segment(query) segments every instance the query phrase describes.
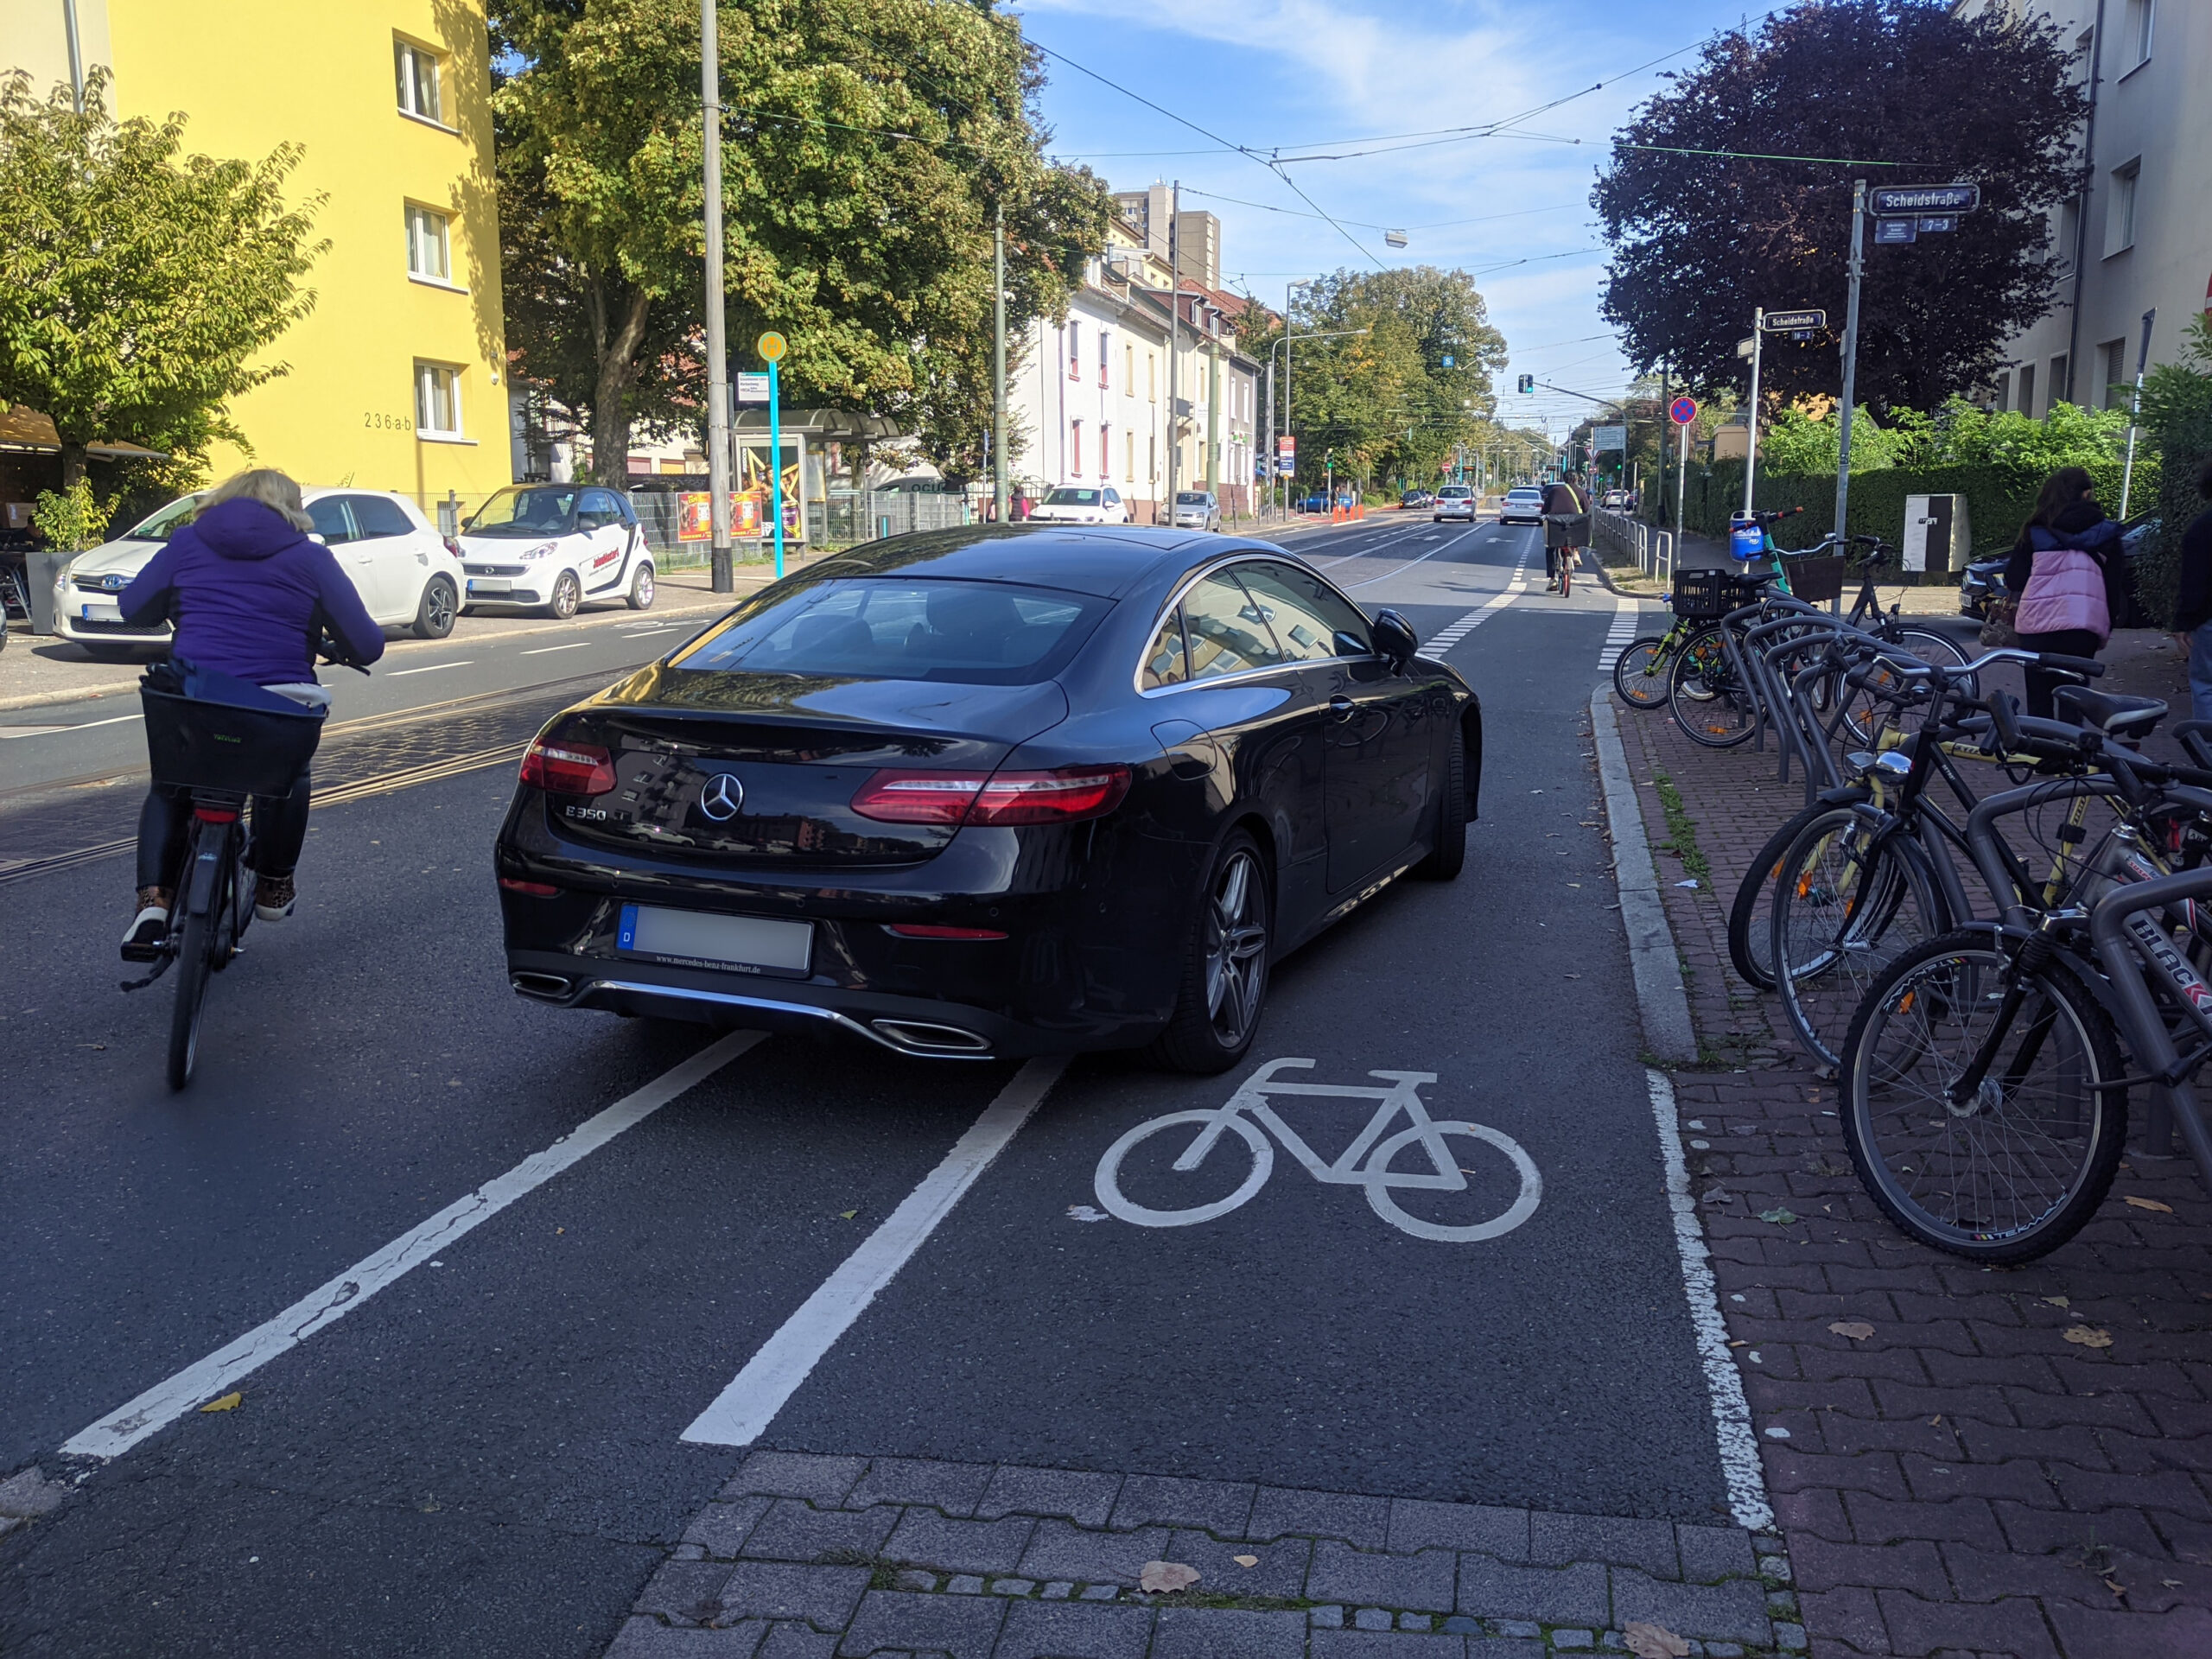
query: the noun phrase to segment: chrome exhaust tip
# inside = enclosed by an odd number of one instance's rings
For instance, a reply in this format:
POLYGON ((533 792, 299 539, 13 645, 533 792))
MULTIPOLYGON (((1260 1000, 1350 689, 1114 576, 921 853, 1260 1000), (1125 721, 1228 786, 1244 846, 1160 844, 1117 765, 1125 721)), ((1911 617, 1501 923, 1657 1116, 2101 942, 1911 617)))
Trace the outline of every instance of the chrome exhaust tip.
POLYGON ((541 1000, 565 1001, 570 993, 571 981, 558 976, 532 972, 511 973, 511 986, 518 994, 541 1000))
POLYGON ((895 1020, 875 1020, 871 1027, 885 1039, 903 1050, 917 1053, 980 1055, 988 1052, 988 1039, 964 1029, 925 1022, 895 1020))

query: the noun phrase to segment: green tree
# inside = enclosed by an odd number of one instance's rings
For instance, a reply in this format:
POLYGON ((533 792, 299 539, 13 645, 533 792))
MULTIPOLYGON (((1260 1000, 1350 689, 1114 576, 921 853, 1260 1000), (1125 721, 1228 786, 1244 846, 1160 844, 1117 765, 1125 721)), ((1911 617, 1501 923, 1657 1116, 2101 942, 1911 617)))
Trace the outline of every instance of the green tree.
POLYGON ((2048 21, 2024 21, 1993 5, 1969 20, 1943 0, 1805 0, 1748 29, 1724 34, 1617 135, 1613 155, 1592 197, 1613 251, 1604 310, 1638 366, 1672 363, 1677 376, 1706 386, 1741 385, 1745 370, 1733 352, 1758 307, 1823 307, 1833 327, 1803 342, 1770 337, 1762 362, 1762 387, 1778 399, 1837 391, 1853 178, 1879 185, 1976 181, 1983 204, 1954 235, 1931 235, 1910 246, 1867 249, 1857 392, 1880 416, 1892 404, 1925 409, 1993 374, 2002 340, 2044 315, 2055 294, 2048 217, 2082 184, 2076 136, 2087 108, 2070 52, 2048 21), (1758 157, 1843 158, 1866 166, 1758 157))
MULTIPOLYGON (((774 327, 790 341, 781 374, 790 400, 886 414, 920 436, 925 450, 955 475, 977 471, 990 411, 991 246, 994 220, 1005 217, 1009 334, 1060 308, 1103 242, 1111 206, 1103 185, 1086 172, 1046 166, 1034 103, 1042 75, 1015 18, 957 0, 725 0, 719 11, 720 79, 724 111, 724 276, 733 366, 749 365, 756 335, 774 327)), ((620 481, 634 422, 656 429, 699 423, 705 397, 699 10, 695 0, 493 0, 493 60, 504 65, 494 93, 510 337, 526 372, 588 420, 599 475, 620 481)))
MULTIPOLYGON (((1318 480, 1332 451, 1337 476, 1359 475, 1410 483, 1433 480, 1462 442, 1478 448, 1496 405, 1491 378, 1508 359, 1504 338, 1489 321, 1485 303, 1466 272, 1422 266, 1383 271, 1339 271, 1318 280, 1300 294, 1291 327, 1295 334, 1339 334, 1340 338, 1294 343, 1292 420, 1300 439, 1300 476, 1318 480)), ((1242 340, 1243 348, 1262 359, 1282 332, 1275 326, 1242 340)))
POLYGON ((216 439, 245 443, 224 409, 227 401, 287 372, 262 355, 315 302, 298 284, 327 243, 308 241, 319 197, 289 207, 283 188, 302 151, 286 143, 258 162, 181 155, 184 117, 117 123, 107 111, 107 74, 97 67, 87 78, 81 115, 65 85, 39 101, 22 72, 0 79, 0 406, 19 403, 48 415, 60 438, 65 491, 82 480, 90 442, 125 442, 198 459, 216 439))
POLYGON ((2146 607, 2163 621, 2171 618, 2177 593, 2182 532, 2206 506, 2195 485, 2199 469, 2212 454, 2212 312, 2200 313, 2186 329, 2183 349, 2177 360, 2158 365, 2146 378, 2140 411, 2145 441, 2138 458, 2133 509, 2139 512, 2155 502, 2161 519, 2157 542, 2139 568, 2139 585, 2146 607), (2145 479, 2145 458, 2156 459, 2156 482, 2145 479))

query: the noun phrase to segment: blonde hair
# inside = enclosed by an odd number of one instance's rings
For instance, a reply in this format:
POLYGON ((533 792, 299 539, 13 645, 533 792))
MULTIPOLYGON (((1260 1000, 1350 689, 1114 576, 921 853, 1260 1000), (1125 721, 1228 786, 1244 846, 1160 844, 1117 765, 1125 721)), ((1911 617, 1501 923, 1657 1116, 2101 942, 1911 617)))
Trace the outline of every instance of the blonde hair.
POLYGON ((200 504, 200 512, 232 499, 252 499, 272 509, 300 531, 312 531, 315 523, 305 511, 300 486, 287 474, 271 468, 254 468, 238 474, 214 489, 200 504))

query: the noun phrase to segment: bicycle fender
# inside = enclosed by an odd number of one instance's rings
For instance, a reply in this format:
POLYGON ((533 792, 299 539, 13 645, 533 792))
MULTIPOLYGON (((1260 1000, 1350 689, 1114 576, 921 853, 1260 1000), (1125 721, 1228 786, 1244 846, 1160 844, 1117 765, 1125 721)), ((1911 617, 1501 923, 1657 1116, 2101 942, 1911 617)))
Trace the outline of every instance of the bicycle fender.
POLYGON ((1818 804, 1827 806, 1854 804, 1870 800, 1872 797, 1871 787, 1861 781, 1837 785, 1820 791, 1815 798, 1818 804))
POLYGON ((194 857, 185 893, 184 915, 205 914, 213 910, 216 890, 229 849, 229 836, 218 837, 213 845, 201 844, 194 857))

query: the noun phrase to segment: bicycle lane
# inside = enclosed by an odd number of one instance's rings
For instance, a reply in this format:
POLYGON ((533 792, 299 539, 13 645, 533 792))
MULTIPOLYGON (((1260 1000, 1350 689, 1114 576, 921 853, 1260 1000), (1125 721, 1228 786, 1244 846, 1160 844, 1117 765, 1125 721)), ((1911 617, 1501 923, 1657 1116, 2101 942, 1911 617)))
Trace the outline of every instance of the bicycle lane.
MULTIPOLYGON (((787 1449, 1123 1471, 1708 1523, 1726 1521, 1726 1495, 1677 1265, 1584 726, 1591 663, 1611 613, 1608 603, 1522 621, 1516 607, 1455 657, 1484 695, 1489 736, 1484 808, 1464 876, 1452 886, 1402 883, 1277 969, 1271 1008, 1247 1065, 1219 1079, 1165 1079, 1136 1061, 1093 1061, 1071 1071, 994 1166, 769 1422, 758 1444, 787 1449), (1384 1089, 1370 1072, 1433 1073, 1418 1096, 1435 1122, 1478 1123, 1523 1151, 1541 1179, 1541 1198, 1519 1223, 1487 1238, 1426 1237, 1388 1218, 1359 1184, 1318 1180, 1273 1134, 1272 1173, 1243 1204, 1179 1225, 1145 1224, 1141 1212, 1216 1205, 1249 1182, 1259 1129, 1227 1131, 1192 1172, 1170 1167, 1198 1131, 1196 1118, 1139 1141, 1102 1194, 1098 1168, 1117 1141, 1165 1115, 1217 1112, 1251 1073, 1282 1059, 1281 1078, 1309 1086, 1384 1089)), ((1505 1146, 1456 1133, 1446 1139, 1469 1192, 1392 1188, 1389 1199, 1418 1221, 1459 1228, 1504 1217, 1529 1186, 1505 1146)), ((1401 1106, 1370 1097, 1281 1094, 1270 1104, 1325 1165, 1409 1125, 1401 1106)), ((1427 1169, 1418 1144, 1400 1146, 1393 1172, 1427 1169)))

